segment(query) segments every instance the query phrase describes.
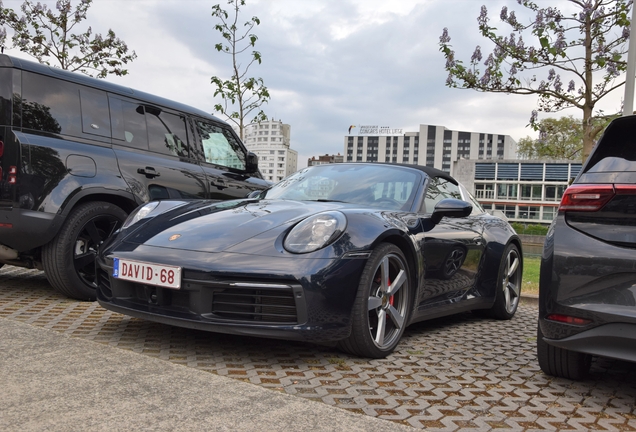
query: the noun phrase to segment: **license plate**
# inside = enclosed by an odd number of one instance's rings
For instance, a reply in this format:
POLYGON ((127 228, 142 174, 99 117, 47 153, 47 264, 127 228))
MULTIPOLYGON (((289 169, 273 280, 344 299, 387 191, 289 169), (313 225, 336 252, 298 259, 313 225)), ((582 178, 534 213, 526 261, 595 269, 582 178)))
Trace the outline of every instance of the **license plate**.
POLYGON ((177 266, 161 265, 124 259, 114 258, 113 277, 126 280, 169 288, 176 289, 180 289, 181 275, 181 267, 177 266))

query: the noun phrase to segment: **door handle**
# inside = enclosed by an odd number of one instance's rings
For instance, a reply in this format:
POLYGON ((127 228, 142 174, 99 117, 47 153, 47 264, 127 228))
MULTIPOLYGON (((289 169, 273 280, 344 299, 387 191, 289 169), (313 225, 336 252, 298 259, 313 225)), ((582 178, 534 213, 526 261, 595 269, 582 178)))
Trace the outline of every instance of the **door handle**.
POLYGON ((160 173, 156 171, 153 167, 145 167, 145 169, 143 168, 138 168, 137 172, 146 176, 147 178, 152 179, 152 178, 160 176, 160 173))
POLYGON ((226 182, 222 179, 215 179, 210 181, 210 185, 220 190, 224 189, 228 187, 226 182))

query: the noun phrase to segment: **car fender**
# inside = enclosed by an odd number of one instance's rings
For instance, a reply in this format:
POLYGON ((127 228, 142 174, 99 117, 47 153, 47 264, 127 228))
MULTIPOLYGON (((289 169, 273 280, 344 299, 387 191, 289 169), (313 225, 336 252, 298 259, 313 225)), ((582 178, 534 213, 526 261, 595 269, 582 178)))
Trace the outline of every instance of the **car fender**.
POLYGON ((488 227, 484 232, 484 239, 486 242, 486 246, 483 258, 484 262, 482 266, 482 271, 478 285, 479 293, 485 297, 492 297, 494 302, 500 263, 503 253, 509 244, 513 243, 519 250, 520 255, 523 256, 522 245, 520 238, 512 229, 509 224, 496 217, 490 216, 484 216, 489 218, 488 227))

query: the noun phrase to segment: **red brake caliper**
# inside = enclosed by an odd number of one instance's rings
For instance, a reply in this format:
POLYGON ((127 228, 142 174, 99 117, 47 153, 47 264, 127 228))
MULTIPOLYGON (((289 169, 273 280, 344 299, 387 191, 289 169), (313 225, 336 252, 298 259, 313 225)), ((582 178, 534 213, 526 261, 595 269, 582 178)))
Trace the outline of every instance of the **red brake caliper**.
MULTIPOLYGON (((390 305, 393 306, 394 304, 394 295, 392 295, 389 300, 390 305)), ((388 284, 390 287, 391 283, 390 278, 388 281, 388 284)))

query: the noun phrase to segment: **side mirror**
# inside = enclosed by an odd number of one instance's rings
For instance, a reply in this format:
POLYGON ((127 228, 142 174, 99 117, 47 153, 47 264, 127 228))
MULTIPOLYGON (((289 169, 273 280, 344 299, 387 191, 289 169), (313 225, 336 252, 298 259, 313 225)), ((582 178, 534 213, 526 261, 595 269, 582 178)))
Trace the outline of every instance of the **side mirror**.
POLYGON ((251 173, 258 172, 258 157, 255 153, 251 152, 248 152, 246 160, 246 165, 245 169, 247 173, 251 173))
POLYGON ((259 198, 262 193, 265 192, 262 190, 255 190, 247 194, 246 198, 250 199, 254 199, 259 198))
POLYGON ((431 216, 431 221, 435 224, 439 223, 443 217, 459 218, 468 216, 472 211, 472 205, 465 201, 451 198, 447 198, 437 203, 431 216))

